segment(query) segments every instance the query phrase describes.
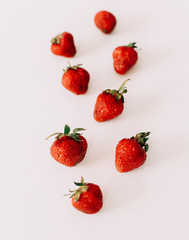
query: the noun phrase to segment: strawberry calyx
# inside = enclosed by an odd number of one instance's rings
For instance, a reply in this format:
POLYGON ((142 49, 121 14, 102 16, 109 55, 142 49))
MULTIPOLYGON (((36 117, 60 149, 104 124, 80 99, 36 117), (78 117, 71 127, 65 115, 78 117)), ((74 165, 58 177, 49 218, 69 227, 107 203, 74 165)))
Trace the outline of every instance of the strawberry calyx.
POLYGON ((132 139, 139 143, 139 146, 140 144, 141 148, 144 148, 145 152, 147 152, 149 148, 149 145, 146 143, 149 138, 146 136, 149 136, 150 132, 146 132, 145 134, 145 132, 141 132, 141 133, 136 134, 135 138, 134 136, 130 138, 132 139))
POLYGON ((124 81, 118 90, 112 89, 114 90, 108 89, 103 92, 109 93, 107 94, 111 94, 111 95, 116 97, 116 100, 120 100, 121 99, 124 104, 124 99, 123 94, 127 92, 127 90, 125 86, 125 83, 129 80, 131 79, 128 79, 124 81))
POLYGON ((89 187, 88 185, 89 184, 84 182, 84 178, 82 176, 81 178, 81 182, 75 182, 73 183, 77 186, 79 186, 79 188, 75 190, 71 191, 73 190, 69 190, 70 193, 68 194, 63 195, 66 196, 70 196, 71 199, 73 197, 75 202, 77 202, 79 199, 81 194, 87 191, 89 187))
POLYGON ((56 44, 60 44, 60 38, 62 38, 62 34, 63 33, 59 34, 54 38, 52 38, 51 43, 56 44))
POLYGON ((83 64, 78 64, 74 66, 71 66, 70 62, 68 62, 68 67, 65 69, 63 69, 64 73, 71 69, 76 70, 78 70, 76 69, 82 65, 83 64))
POLYGON ((85 130, 87 129, 81 128, 75 128, 73 131, 73 133, 70 133, 70 127, 66 124, 64 128, 64 133, 59 132, 52 134, 48 137, 47 136, 46 140, 51 137, 53 136, 57 136, 54 138, 59 139, 64 136, 66 136, 70 137, 79 142, 81 141, 80 136, 81 135, 83 134, 77 132, 85 130))
POLYGON ((137 48, 136 43, 137 42, 134 42, 129 44, 125 47, 137 48))

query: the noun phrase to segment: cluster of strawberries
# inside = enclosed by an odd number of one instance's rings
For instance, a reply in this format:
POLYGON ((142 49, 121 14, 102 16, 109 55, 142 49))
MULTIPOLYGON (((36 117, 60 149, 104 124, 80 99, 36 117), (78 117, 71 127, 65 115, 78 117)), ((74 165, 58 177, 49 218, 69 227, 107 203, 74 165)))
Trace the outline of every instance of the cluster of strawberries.
MULTIPOLYGON (((59 132, 53 134, 48 137, 55 136, 56 138, 50 149, 51 154, 54 159, 66 166, 71 167, 75 166, 84 159, 87 149, 87 142, 80 132, 86 129, 81 128, 76 128, 70 133, 70 128, 66 123, 63 133, 59 132)), ((116 145, 115 162, 116 169, 120 172, 127 172, 137 168, 144 164, 146 157, 146 153, 148 150, 148 146, 147 142, 150 132, 141 132, 130 138, 124 138, 116 145)), ((94 119, 99 122, 107 121, 119 116, 122 112, 124 108, 124 99, 123 94, 127 92, 125 84, 129 79, 123 82, 123 83, 118 90, 112 89, 114 90, 108 89, 99 94, 97 98, 94 110, 94 119)), ((73 206, 80 211, 90 214, 98 212, 101 208, 103 204, 103 196, 100 187, 92 183, 85 183, 83 177, 81 177, 81 182, 74 182, 79 188, 74 191, 70 191, 73 206)), ((83 94, 87 92, 90 75, 85 69, 81 68, 81 64, 74 66, 69 65, 64 71, 62 82, 63 86, 70 91, 78 95, 83 94)), ((138 56, 135 50, 136 46, 136 43, 132 43, 126 46, 118 46, 113 52, 113 61, 115 71, 120 74, 124 74, 137 62, 138 56)), ((73 37, 70 33, 65 32, 52 39, 51 51, 55 54, 67 57, 73 57, 76 53, 76 49, 73 37)), ((106 11, 101 11, 96 14, 94 20, 95 24, 102 32, 107 34, 111 33, 116 25, 116 19, 114 15, 106 11)))

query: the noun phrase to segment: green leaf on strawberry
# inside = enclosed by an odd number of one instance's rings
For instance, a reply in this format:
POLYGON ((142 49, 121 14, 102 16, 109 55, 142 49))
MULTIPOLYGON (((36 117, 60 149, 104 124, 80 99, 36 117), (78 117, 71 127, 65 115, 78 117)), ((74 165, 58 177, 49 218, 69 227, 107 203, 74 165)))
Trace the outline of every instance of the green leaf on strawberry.
POLYGON ((84 183, 84 179, 85 178, 81 177, 81 182, 74 182, 75 185, 80 187, 74 191, 69 190, 70 194, 65 194, 65 196, 70 195, 70 198, 74 197, 74 201, 77 202, 79 199, 81 194, 87 191, 89 187, 88 188, 87 183, 84 183))
POLYGON ((46 140, 51 137, 54 136, 56 136, 56 139, 60 139, 61 137, 66 136, 70 137, 77 141, 81 141, 80 136, 81 135, 83 134, 77 132, 87 130, 83 128, 75 128, 73 131, 73 133, 70 133, 70 127, 66 124, 64 128, 64 133, 59 132, 52 134, 48 137, 47 136, 46 140))
POLYGON ((70 127, 66 124, 64 128, 64 134, 68 134, 70 131, 70 127))
POLYGON ((145 142, 147 142, 149 138, 146 136, 149 136, 150 132, 146 132, 145 134, 145 132, 141 132, 141 133, 136 134, 135 138, 134 136, 130 138, 132 139, 139 143, 142 148, 144 148, 145 152, 147 152, 149 148, 149 145, 145 142))
POLYGON ((118 90, 114 89, 113 90, 109 89, 105 90, 104 92, 105 92, 112 95, 113 96, 115 96, 116 100, 120 101, 119 100, 121 99, 124 104, 124 99, 123 94, 127 92, 127 88, 125 87, 125 83, 129 80, 131 79, 128 79, 124 81, 118 90))

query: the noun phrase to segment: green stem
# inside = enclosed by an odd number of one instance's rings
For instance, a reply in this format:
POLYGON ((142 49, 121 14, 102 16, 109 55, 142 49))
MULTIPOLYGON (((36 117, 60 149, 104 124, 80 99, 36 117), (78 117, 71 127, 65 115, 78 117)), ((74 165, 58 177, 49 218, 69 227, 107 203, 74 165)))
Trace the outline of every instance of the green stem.
POLYGON ((128 43, 127 47, 136 48, 137 48, 136 43, 137 42, 134 42, 129 44, 128 43))
POLYGON ((53 134, 52 134, 45 139, 46 140, 53 136, 58 135, 63 133, 58 132, 53 134))
POLYGON ((83 64, 78 64, 74 66, 71 66, 70 62, 68 62, 68 67, 65 69, 63 69, 64 73, 68 71, 70 69, 78 70, 76 69, 82 65, 83 64))
POLYGON ((125 83, 131 79, 126 79, 122 84, 118 90, 118 92, 121 92, 124 88, 125 83))

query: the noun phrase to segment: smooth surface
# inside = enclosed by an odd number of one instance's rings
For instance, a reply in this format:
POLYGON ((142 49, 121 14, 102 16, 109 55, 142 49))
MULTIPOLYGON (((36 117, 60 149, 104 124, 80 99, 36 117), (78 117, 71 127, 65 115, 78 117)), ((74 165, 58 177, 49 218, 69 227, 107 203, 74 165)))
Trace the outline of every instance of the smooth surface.
POLYGON ((188 17, 188 1, 167 1, 155 0, 109 1, 101 0, 89 1, 85 0, 75 1, 36 1, 11 0, 0 2, 1 41, 0 48, 1 69, 0 73, 1 85, 1 138, 0 196, 1 223, 0 239, 5 240, 17 239, 22 240, 65 240, 127 239, 132 240, 189 239, 188 227, 189 203, 188 183, 189 155, 188 145, 189 141, 188 85, 188 44, 189 40, 188 17), (51 158, 49 151, 53 138, 45 142, 46 137, 55 132, 62 131, 65 123, 69 124, 71 128, 82 127, 88 129, 84 134, 90 146, 83 162, 73 168, 67 168, 51 158), (115 146, 123 137, 130 137, 141 131, 152 131, 149 142, 150 147, 145 164, 137 170, 123 174, 117 172, 114 165, 115 146), (87 181, 96 183, 101 187, 104 197, 104 205, 100 212, 94 215, 86 215, 74 209, 69 198, 63 196, 69 189, 74 189, 73 181, 79 181, 82 175, 87 181), (125 108, 123 114, 116 119, 105 123, 97 123, 93 118, 93 110, 97 95, 103 90, 109 88, 118 88, 127 77, 131 79, 127 84, 128 92, 125 96, 125 108), (67 60, 74 64, 83 63, 83 67, 90 72, 91 78, 88 92, 82 96, 77 96, 68 91, 61 85, 62 69, 67 67, 67 60), (117 46, 127 44, 136 40, 139 49, 139 60, 135 67, 123 76, 116 74, 112 66, 112 52, 117 46), (66 30, 73 34, 77 50, 76 56, 72 59, 55 56, 50 51, 50 41, 53 36, 66 30), (117 17, 117 25, 112 34, 106 35, 100 32, 94 24, 93 19, 96 13, 101 10, 111 11, 117 17))

